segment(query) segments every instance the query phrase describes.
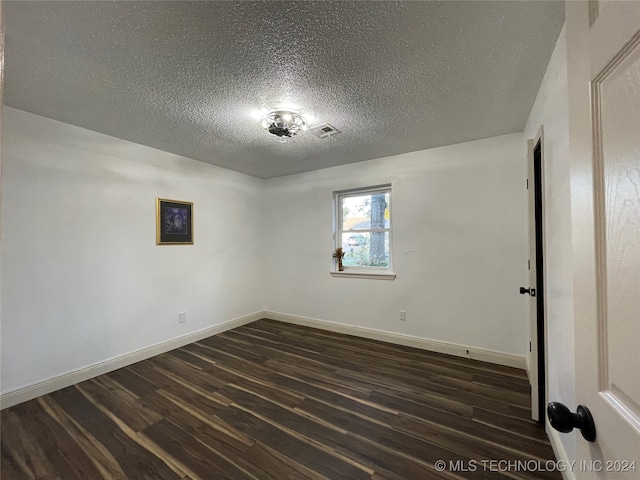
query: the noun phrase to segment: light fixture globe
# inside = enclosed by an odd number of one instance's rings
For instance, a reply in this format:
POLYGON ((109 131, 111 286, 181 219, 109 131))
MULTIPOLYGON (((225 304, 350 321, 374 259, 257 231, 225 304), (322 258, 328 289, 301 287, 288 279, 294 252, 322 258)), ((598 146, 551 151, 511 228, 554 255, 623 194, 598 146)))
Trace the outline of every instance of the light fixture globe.
POLYGON ((287 138, 291 138, 301 133, 306 131, 308 127, 306 119, 298 112, 291 110, 274 110, 267 113, 262 119, 262 126, 270 133, 279 137, 282 141, 286 141, 287 138))

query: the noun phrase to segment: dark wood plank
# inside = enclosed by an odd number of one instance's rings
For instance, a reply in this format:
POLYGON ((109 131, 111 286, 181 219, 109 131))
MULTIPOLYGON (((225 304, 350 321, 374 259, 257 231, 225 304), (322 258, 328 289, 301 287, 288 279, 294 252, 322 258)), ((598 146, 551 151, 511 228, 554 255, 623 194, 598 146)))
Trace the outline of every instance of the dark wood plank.
POLYGON ((487 399, 491 401, 524 407, 530 406, 530 401, 529 394, 512 391, 507 391, 503 388, 497 388, 492 386, 488 386, 474 382, 472 378, 465 381, 448 377, 440 376, 435 376, 430 379, 431 384, 436 384, 451 387, 465 392, 469 392, 487 399))
POLYGON ((259 444, 249 436, 243 435, 218 418, 204 419, 194 414, 187 405, 177 408, 162 395, 156 393, 148 395, 141 400, 147 407, 165 415, 167 419, 176 424, 213 450, 220 453, 224 458, 232 458, 243 469, 261 480, 286 478, 297 479, 319 479, 324 478, 294 461, 279 454, 265 445, 259 444))
POLYGON ((284 479, 299 480, 325 480, 325 477, 306 467, 289 457, 284 456, 273 449, 258 442, 247 452, 247 458, 251 460, 245 465, 248 470, 261 480, 280 480, 284 479))
MULTIPOLYGON (((103 478, 89 456, 76 442, 72 436, 41 407, 37 401, 29 401, 16 407, 9 415, 16 415, 26 430, 40 432, 36 440, 38 446, 49 461, 52 469, 46 473, 53 478, 57 475, 61 478, 84 480, 88 478, 99 479, 103 478)), ((20 438, 15 432, 10 432, 11 421, 5 423, 3 418, 3 429, 10 429, 3 432, 10 445, 12 438, 20 438)), ((38 463, 35 458, 28 463, 34 464, 38 463)), ((2 478, 21 478, 8 476, 2 478)), ((31 449, 35 446, 32 442, 31 449)))
MULTIPOLYGON (((511 461, 520 461, 525 462, 531 460, 530 456, 500 444, 469 435, 465 432, 453 430, 437 423, 421 421, 399 414, 392 426, 396 429, 437 444, 465 455, 479 463, 484 460, 489 461, 496 459, 511 461)), ((519 472, 520 476, 533 479, 544 478, 558 478, 556 472, 519 472)))
POLYGON ((422 388, 417 388, 410 386, 403 382, 401 377, 396 377, 392 379, 365 373, 361 374, 354 374, 350 372, 342 370, 338 370, 335 375, 345 381, 355 383, 364 387, 367 386, 371 392, 375 391, 388 394, 393 396, 397 396, 452 413, 469 418, 473 416, 473 404, 465 402, 461 399, 451 395, 445 395, 422 388))
POLYGON ((438 472, 434 467, 413 461, 402 455, 396 452, 392 452, 382 448, 377 447, 364 439, 351 435, 346 435, 341 444, 336 451, 374 469, 375 473, 378 477, 391 480, 418 479, 444 479, 459 478, 446 472, 438 472))
POLYGON ((225 386, 226 382, 210 375, 198 367, 194 368, 193 366, 182 361, 170 354, 165 354, 149 360, 150 364, 157 368, 165 374, 179 382, 186 378, 189 384, 205 392, 214 392, 219 388, 225 386))
POLYGON ((334 449, 339 442, 343 434, 338 428, 334 429, 330 428, 307 417, 291 409, 285 408, 239 388, 228 387, 219 392, 234 402, 235 404, 242 405, 243 409, 258 416, 269 420, 280 427, 294 432, 296 436, 304 437, 334 449))
POLYGON ((18 456, 21 454, 7 444, 5 437, 0 440, 0 478, 7 479, 31 479, 36 478, 30 469, 23 470, 18 463, 18 456))
POLYGON ((86 396, 92 398, 93 402, 101 405, 126 424, 134 431, 138 431, 160 420, 163 417, 141 408, 135 397, 131 396, 128 392, 118 387, 118 385, 110 381, 108 376, 95 378, 77 385, 77 388, 86 396))
POLYGON ((288 435, 281 430, 253 415, 238 408, 231 406, 218 414, 218 417, 259 441, 270 446, 285 456, 293 459, 325 477, 336 480, 340 479, 349 480, 370 479, 370 473, 358 468, 336 455, 332 455, 329 451, 317 447, 294 436, 288 435))
POLYGON ((441 424, 484 440, 510 446, 526 455, 530 455, 540 459, 549 459, 549 446, 547 442, 540 441, 519 435, 515 430, 506 430, 493 427, 482 423, 445 412, 399 398, 376 393, 372 394, 372 399, 391 408, 396 408, 407 415, 435 423, 441 424))
POLYGON ((161 389, 177 399, 177 401, 186 403, 203 414, 209 416, 213 415, 219 410, 224 407, 224 403, 217 397, 213 393, 205 392, 195 387, 189 388, 189 380, 181 379, 181 383, 170 377, 170 372, 163 373, 163 370, 154 367, 152 361, 150 361, 144 365, 136 365, 136 371, 148 378, 161 389))
POLYGON ((215 362, 215 364, 229 368, 241 373, 247 372, 251 372, 251 376, 259 378, 263 378, 269 375, 270 371, 258 364, 243 359, 235 355, 232 355, 197 342, 182 348, 188 351, 208 358, 215 362))
POLYGON ((142 433, 154 442, 172 457, 189 472, 193 472, 193 475, 203 478, 214 478, 224 480, 242 480, 246 479, 259 480, 241 469, 231 461, 223 456, 216 450, 209 448, 169 420, 164 419, 146 428, 142 433))
MULTIPOLYGON (((505 385, 505 376, 488 372, 482 373, 473 373, 473 382, 490 386, 500 389, 504 389, 505 385)), ((509 377, 508 379, 510 391, 521 393, 527 395, 529 395, 531 391, 531 387, 528 378, 521 378, 509 377)))
POLYGON ((358 414, 365 417, 371 418, 383 423, 390 422, 396 412, 393 409, 377 408, 375 406, 356 400, 317 386, 311 383, 280 375, 273 375, 272 378, 273 383, 279 386, 302 394, 309 398, 318 400, 358 414))
MULTIPOLYGON (((43 447, 38 439, 31 440, 28 435, 30 419, 24 412, 25 408, 16 408, 9 411, 2 411, 2 447, 6 449, 5 453, 3 457, 10 455, 14 461, 13 468, 21 470, 27 474, 26 478, 46 478, 49 474, 54 478, 59 478, 59 472, 56 464, 51 462, 50 458, 46 454, 43 447)), ((21 404, 16 407, 23 407, 21 404)))
POLYGON ((129 438, 116 424, 97 408, 88 401, 74 386, 50 394, 51 398, 72 418, 79 423, 109 451, 127 474, 135 478, 152 480, 169 479, 179 479, 180 477, 173 471, 159 458, 129 438))
POLYGON ((50 395, 37 398, 38 403, 45 412, 61 425, 65 432, 69 434, 73 439, 86 454, 102 475, 105 480, 127 480, 127 476, 114 456, 80 424, 67 415, 65 411, 54 401, 50 395))
POLYGON ((144 406, 156 412, 180 427, 199 441, 220 452, 226 457, 244 456, 250 447, 255 444, 255 440, 248 436, 236 431, 220 421, 214 416, 205 416, 201 414, 187 403, 180 402, 176 404, 173 400, 164 395, 162 391, 158 391, 143 397, 140 401, 144 406))
POLYGON ((136 397, 140 397, 151 393, 157 389, 157 386, 145 379, 135 374, 130 370, 126 368, 122 368, 104 375, 121 386, 124 389, 136 397))
POLYGON ((229 355, 237 357, 253 363, 261 365, 268 360, 268 357, 255 353, 255 350, 249 347, 235 346, 233 343, 223 338, 218 338, 218 336, 214 336, 203 340, 199 343, 221 352, 225 352, 229 355))
POLYGON ((546 443, 547 439, 546 433, 540 428, 540 424, 530 419, 525 420, 503 415, 478 407, 474 407, 473 420, 479 422, 484 423, 503 430, 516 433, 521 436, 537 440, 546 443))
MULTIPOLYGON (((472 458, 461 454, 453 450, 442 447, 435 442, 422 440, 413 436, 381 424, 365 421, 361 418, 353 414, 316 401, 307 399, 299 408, 304 411, 331 424, 340 425, 350 433, 377 446, 382 446, 386 450, 417 460, 422 464, 435 468, 436 461, 456 462, 467 465, 472 458)), ((505 478, 500 472, 474 472, 469 478, 505 478)))
POLYGON ((338 377, 335 371, 326 371, 316 372, 303 366, 296 364, 287 364, 277 361, 269 361, 266 364, 272 371, 316 386, 332 392, 338 393, 342 395, 360 398, 367 398, 371 390, 368 386, 360 386, 338 377))

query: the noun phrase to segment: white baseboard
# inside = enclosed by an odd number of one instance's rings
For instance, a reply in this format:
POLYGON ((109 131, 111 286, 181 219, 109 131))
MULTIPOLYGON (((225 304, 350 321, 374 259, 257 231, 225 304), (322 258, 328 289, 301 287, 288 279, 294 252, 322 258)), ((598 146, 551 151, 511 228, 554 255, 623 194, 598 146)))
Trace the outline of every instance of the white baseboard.
POLYGON ((491 363, 523 369, 527 369, 526 357, 507 353, 458 344, 390 332, 306 317, 270 311, 265 311, 263 316, 274 320, 341 333, 412 347, 430 351, 483 361, 491 363))
MULTIPOLYGON (((568 458, 567 453, 561 440, 559 432, 554 429, 551 426, 548 419, 545 419, 545 428, 558 463, 567 466, 571 465, 572 460, 568 458)), ((576 480, 575 474, 572 468, 566 468, 561 471, 564 480, 576 480)))
POLYGON ((264 312, 260 311, 215 325, 132 352, 84 367, 11 391, 4 393, 0 396, 0 408, 3 409, 78 383, 140 361, 226 331, 255 321, 264 318, 264 312))

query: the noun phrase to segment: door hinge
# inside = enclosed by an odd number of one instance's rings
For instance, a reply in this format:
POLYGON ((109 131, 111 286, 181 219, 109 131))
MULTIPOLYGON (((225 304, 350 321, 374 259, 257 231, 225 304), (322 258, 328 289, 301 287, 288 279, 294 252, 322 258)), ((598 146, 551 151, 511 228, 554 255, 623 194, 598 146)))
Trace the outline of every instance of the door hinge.
POLYGON ((528 269, 529 271, 531 266, 530 263, 530 258, 528 261, 528 269))
POLYGON ((528 191, 529 188, 529 179, 526 179, 526 187, 528 191))
POLYGON ((532 342, 529 342, 529 351, 532 352, 532 342))

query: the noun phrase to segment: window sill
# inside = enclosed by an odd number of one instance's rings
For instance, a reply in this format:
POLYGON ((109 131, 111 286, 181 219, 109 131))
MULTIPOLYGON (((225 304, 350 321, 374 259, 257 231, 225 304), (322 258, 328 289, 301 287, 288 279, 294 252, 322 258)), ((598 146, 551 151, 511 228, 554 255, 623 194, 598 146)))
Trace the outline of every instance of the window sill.
POLYGON ((393 280, 396 278, 396 274, 392 272, 384 271, 386 272, 377 272, 355 271, 330 271, 330 275, 333 277, 356 278, 366 279, 385 280, 393 280))

